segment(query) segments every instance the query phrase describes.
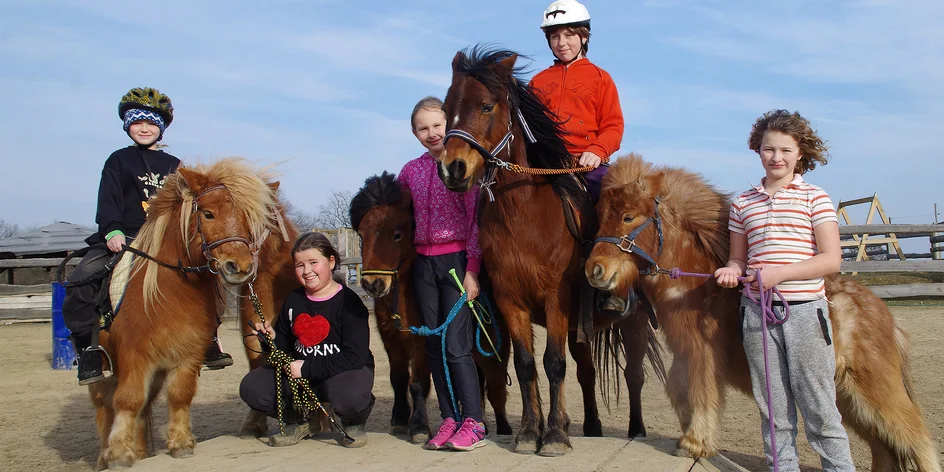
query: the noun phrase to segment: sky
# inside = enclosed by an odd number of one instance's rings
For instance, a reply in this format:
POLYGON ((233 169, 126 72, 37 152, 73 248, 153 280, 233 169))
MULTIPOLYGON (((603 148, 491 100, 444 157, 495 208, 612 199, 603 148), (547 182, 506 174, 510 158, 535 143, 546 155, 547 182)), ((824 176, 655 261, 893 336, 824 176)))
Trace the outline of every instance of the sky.
MULTIPOLYGON (((166 150, 190 164, 237 154, 259 164, 279 163, 283 193, 298 208, 312 213, 335 190, 357 191, 367 176, 397 170, 424 151, 410 131, 409 115, 415 102, 426 95, 444 96, 451 78, 451 60, 457 51, 482 42, 519 52, 531 75, 550 65, 553 59, 538 25, 549 0, 375 1, 165 1, 153 2, 2 0, 0 16, 0 218, 21 228, 63 221, 92 225, 102 164, 111 152, 130 143, 116 111, 119 98, 131 87, 152 86, 172 97, 176 118, 165 134, 166 150)), ((762 2, 726 0, 586 0, 593 22, 589 58, 611 74, 619 91, 626 127, 620 154, 636 151, 652 162, 680 166, 700 173, 724 191, 739 192, 758 182, 763 172, 757 157, 746 145, 754 119, 770 109, 784 108, 801 112, 830 144, 832 161, 808 175, 807 180, 825 188, 835 202, 877 195, 894 223, 932 223, 934 202, 944 214, 943 168, 937 158, 944 128, 944 3, 939 0, 762 2)), ((851 213, 856 223, 864 223, 865 207, 851 213)))

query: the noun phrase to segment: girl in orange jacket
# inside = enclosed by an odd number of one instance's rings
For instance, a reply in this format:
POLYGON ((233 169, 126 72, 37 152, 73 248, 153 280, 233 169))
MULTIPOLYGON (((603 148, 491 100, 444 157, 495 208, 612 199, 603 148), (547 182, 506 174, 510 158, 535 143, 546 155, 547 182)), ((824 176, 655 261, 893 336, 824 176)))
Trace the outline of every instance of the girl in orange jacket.
POLYGON ((533 77, 530 85, 537 95, 551 111, 555 113, 565 132, 564 138, 568 149, 576 157, 579 166, 592 166, 596 168, 585 175, 588 188, 595 203, 599 197, 600 183, 607 170, 610 157, 619 149, 624 129, 624 122, 615 83, 607 72, 586 59, 590 35, 590 16, 587 8, 575 0, 556 0, 546 9, 541 27, 556 59, 553 65, 533 77))

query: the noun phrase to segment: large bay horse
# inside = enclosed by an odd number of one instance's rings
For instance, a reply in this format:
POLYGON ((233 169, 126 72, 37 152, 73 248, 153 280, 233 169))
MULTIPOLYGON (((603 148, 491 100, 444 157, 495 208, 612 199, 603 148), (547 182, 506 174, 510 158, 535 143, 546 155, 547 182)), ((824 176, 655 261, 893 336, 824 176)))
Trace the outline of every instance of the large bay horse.
MULTIPOLYGON (((585 415, 584 435, 597 437, 602 434, 594 391, 596 376, 590 344, 576 342, 577 303, 581 278, 580 240, 592 237, 595 220, 589 196, 572 174, 543 176, 506 171, 515 165, 568 170, 574 163, 560 136, 561 129, 549 110, 536 98, 515 69, 517 54, 507 51, 487 51, 477 48, 458 52, 452 63, 453 77, 444 105, 448 129, 445 148, 439 160, 438 173, 448 189, 464 192, 481 181, 486 188, 480 203, 480 237, 484 262, 494 283, 498 310, 504 316, 514 348, 515 367, 523 399, 522 423, 516 439, 516 452, 555 456, 571 450, 563 385, 566 370, 565 351, 568 346, 577 366, 577 377, 583 393, 585 415), (532 322, 547 327, 547 344, 543 361, 550 388, 550 407, 546 428, 537 385, 532 322)), ((632 316, 620 324, 628 354, 626 374, 631 400, 631 435, 643 433, 641 409, 638 400, 644 379, 641 366, 648 344, 649 322, 642 316, 632 316)))
POLYGON ((240 284, 249 279, 255 271, 251 244, 262 236, 275 210, 275 202, 265 174, 252 169, 238 159, 229 158, 205 167, 180 167, 150 202, 147 219, 133 245, 155 260, 138 257, 132 263, 127 286, 121 299, 119 313, 109 330, 101 332, 100 343, 110 355, 112 375, 105 380, 89 386, 90 396, 95 407, 101 444, 99 467, 126 467, 147 455, 149 426, 152 403, 166 383, 169 414, 167 447, 174 458, 192 455, 195 444, 190 422, 190 409, 206 347, 206 340, 213 338, 221 305, 222 284, 240 284), (176 269, 177 263, 202 270, 187 272, 176 269))
MULTIPOLYGON (((707 457, 718 453, 717 438, 727 383, 744 393, 751 394, 750 374, 741 341, 738 311, 740 291, 720 287, 711 280, 683 277, 675 279, 657 271, 643 253, 653 258, 664 269, 680 268, 688 272, 711 273, 728 262, 728 226, 729 196, 718 192, 696 174, 675 168, 653 166, 634 154, 617 160, 602 183, 599 236, 624 238, 622 249, 611 243, 596 244, 585 266, 590 284, 622 294, 638 283, 655 306, 669 347, 675 356, 665 389, 678 416, 683 433, 677 445, 693 457, 707 457)), ((872 448, 872 471, 904 470, 911 461, 919 471, 941 471, 936 451, 916 400, 908 366, 907 335, 895 322, 884 303, 869 290, 855 282, 835 275, 825 278, 835 342, 837 402, 845 424, 864 438, 872 448)))
MULTIPOLYGON (((409 191, 397 184, 394 174, 385 172, 381 175, 370 177, 352 199, 350 211, 352 225, 361 237, 363 269, 361 283, 366 292, 376 299, 374 311, 378 330, 390 363, 390 381, 394 391, 394 403, 391 421, 391 433, 407 432, 414 443, 422 443, 429 439, 430 431, 426 408, 426 401, 430 391, 430 372, 423 338, 400 330, 412 326, 419 326, 423 323, 417 310, 413 288, 412 264, 415 256, 412 198, 409 191), (399 326, 393 315, 400 316, 399 326), (407 391, 412 400, 412 405, 407 396, 407 391)), ((494 410, 497 434, 512 435, 505 408, 507 393, 506 383, 507 363, 498 361, 494 356, 484 357, 475 349, 473 356, 479 371, 480 382, 494 410)), ((510 345, 506 339, 499 348, 498 355, 504 360, 508 359, 510 345)), ((481 344, 484 349, 491 349, 482 335, 481 344)), ((489 332, 492 339, 496 339, 494 332, 489 332)))

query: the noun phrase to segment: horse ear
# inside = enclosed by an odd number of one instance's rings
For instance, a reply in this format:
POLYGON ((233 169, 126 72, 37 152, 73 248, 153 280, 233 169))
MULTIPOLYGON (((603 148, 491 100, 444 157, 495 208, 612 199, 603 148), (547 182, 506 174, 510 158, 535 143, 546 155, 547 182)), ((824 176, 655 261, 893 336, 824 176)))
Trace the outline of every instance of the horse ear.
POLYGON ((280 185, 280 181, 276 181, 268 183, 270 190, 274 193, 278 191, 280 185))
POLYGON ((506 77, 511 77, 514 71, 514 67, 518 56, 517 54, 513 54, 508 57, 498 62, 496 68, 496 72, 499 76, 506 77))
POLYGON ((184 167, 181 167, 176 170, 179 176, 187 188, 189 188, 194 194, 198 194, 208 186, 208 180, 206 176, 202 174, 184 167))
POLYGON ((452 68, 454 73, 458 71, 459 65, 462 60, 466 57, 464 53, 461 50, 456 53, 452 62, 452 68))
POLYGON ((646 183, 650 194, 654 197, 658 197, 662 192, 664 182, 665 174, 664 172, 657 172, 646 177, 647 182, 646 183))

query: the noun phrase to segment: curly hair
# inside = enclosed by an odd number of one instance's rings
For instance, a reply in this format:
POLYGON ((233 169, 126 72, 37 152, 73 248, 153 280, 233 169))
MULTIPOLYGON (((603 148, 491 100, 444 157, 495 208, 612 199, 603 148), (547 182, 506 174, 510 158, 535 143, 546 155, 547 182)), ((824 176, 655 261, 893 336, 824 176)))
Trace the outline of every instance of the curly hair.
POLYGON ((786 134, 794 138, 798 144, 800 157, 797 161, 794 171, 795 173, 804 174, 812 170, 819 164, 826 165, 830 156, 827 144, 815 131, 808 120, 804 118, 797 112, 790 112, 784 109, 768 111, 757 120, 753 126, 748 142, 749 148, 759 154, 761 149, 761 143, 766 132, 773 131, 786 134))

